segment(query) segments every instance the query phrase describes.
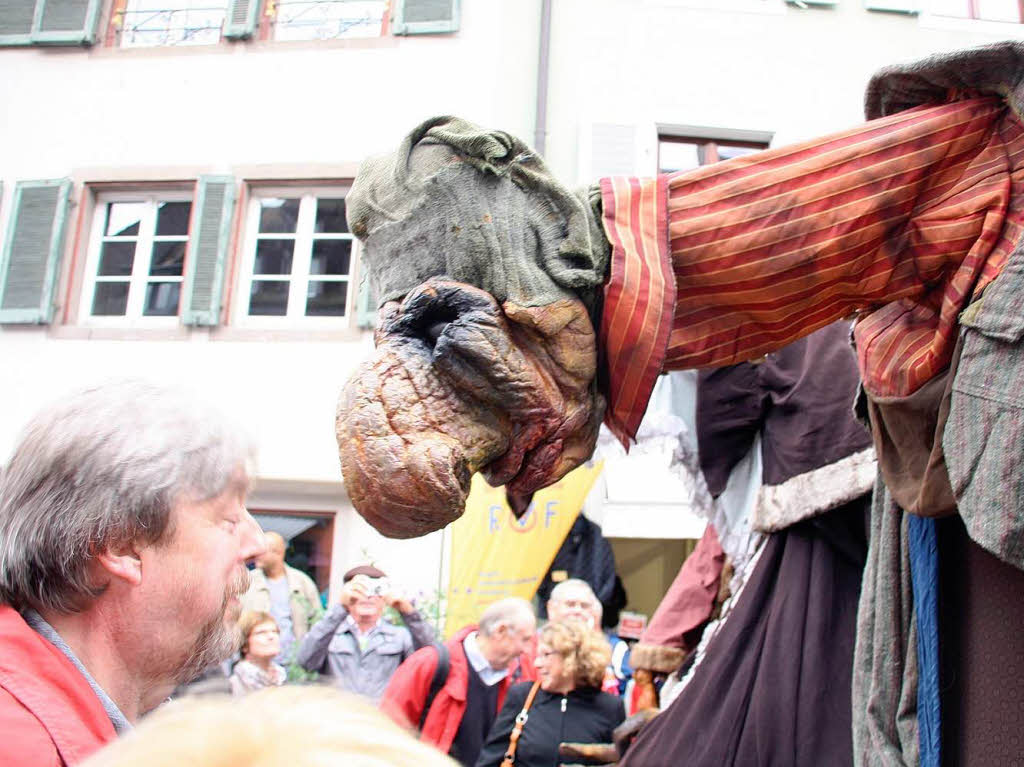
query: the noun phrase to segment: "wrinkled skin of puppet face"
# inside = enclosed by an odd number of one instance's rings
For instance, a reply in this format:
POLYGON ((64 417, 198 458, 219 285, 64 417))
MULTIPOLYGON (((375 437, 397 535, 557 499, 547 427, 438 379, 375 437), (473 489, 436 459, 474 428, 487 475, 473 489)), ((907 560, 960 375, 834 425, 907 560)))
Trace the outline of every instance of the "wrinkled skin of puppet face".
POLYGON ((392 537, 415 537, 445 526, 463 513, 472 474, 479 471, 492 486, 505 485, 514 509, 522 511, 533 492, 556 481, 591 455, 605 405, 595 385, 597 354, 592 318, 607 262, 607 249, 587 200, 564 191, 548 175, 541 161, 508 133, 486 132, 455 118, 437 118, 418 127, 395 154, 369 160, 363 165, 347 201, 351 230, 363 240, 372 291, 380 303, 375 354, 356 371, 340 396, 336 427, 344 482, 355 507, 379 532, 392 537))

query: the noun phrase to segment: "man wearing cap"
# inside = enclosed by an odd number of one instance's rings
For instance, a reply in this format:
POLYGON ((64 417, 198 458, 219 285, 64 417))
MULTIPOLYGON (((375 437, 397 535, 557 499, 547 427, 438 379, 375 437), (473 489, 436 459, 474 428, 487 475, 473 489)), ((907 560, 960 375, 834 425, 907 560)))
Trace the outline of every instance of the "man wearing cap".
POLYGON ((395 594, 383 572, 374 566, 358 566, 346 572, 343 578, 344 585, 339 602, 331 607, 320 621, 311 628, 300 643, 296 660, 306 671, 315 671, 332 680, 340 687, 378 702, 397 667, 416 650, 433 642, 435 633, 409 601, 395 594), (407 627, 396 626, 382 617, 386 605, 394 607, 402 617, 407 627))

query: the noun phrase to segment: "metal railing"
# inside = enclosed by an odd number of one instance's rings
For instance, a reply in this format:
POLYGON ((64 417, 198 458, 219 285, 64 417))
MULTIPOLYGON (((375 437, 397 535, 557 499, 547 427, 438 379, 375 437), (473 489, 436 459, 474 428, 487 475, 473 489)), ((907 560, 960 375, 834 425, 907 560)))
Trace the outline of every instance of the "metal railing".
POLYGON ((279 0, 269 12, 273 14, 273 37, 277 40, 316 40, 361 37, 376 37, 380 35, 383 17, 387 3, 381 0, 279 0))
POLYGON ((198 7, 151 9, 136 9, 128 8, 121 12, 119 42, 120 47, 176 46, 215 44, 220 41, 227 8, 221 7, 198 7))

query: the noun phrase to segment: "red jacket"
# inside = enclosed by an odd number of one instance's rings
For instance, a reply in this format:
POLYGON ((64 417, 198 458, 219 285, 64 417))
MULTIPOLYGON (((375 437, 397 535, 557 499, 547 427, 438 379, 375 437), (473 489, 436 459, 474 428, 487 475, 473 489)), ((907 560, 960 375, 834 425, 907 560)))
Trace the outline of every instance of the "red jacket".
POLYGON ((0 606, 0 734, 0 765, 77 765, 117 735, 102 704, 84 677, 63 653, 29 627, 20 614, 9 606, 0 606))
MULTIPOLYGON (((445 753, 450 750, 465 711, 469 677, 467 660, 461 644, 467 635, 476 630, 476 626, 466 626, 445 643, 450 654, 450 670, 446 683, 437 693, 420 734, 421 740, 432 744, 445 753)), ((417 651, 403 663, 392 677, 384 693, 379 707, 402 726, 418 727, 438 659, 438 652, 432 647, 424 647, 417 651)), ((527 657, 520 657, 521 673, 516 681, 532 680, 537 676, 532 663, 527 657)), ((517 675, 513 672, 499 683, 498 690, 497 711, 501 709, 512 677, 517 675)))

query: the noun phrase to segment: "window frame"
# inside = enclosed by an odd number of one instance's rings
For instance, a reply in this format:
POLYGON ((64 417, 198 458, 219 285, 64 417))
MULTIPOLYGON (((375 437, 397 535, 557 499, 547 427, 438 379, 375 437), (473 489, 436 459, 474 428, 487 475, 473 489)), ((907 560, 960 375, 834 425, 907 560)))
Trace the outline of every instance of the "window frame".
MULTIPOLYGON (((335 183, 323 182, 251 186, 247 190, 240 250, 237 255, 239 261, 230 308, 230 323, 233 327, 266 330, 296 329, 319 330, 334 330, 354 328, 358 313, 359 282, 359 241, 351 232, 332 234, 325 239, 349 240, 351 244, 348 276, 326 279, 321 275, 313 275, 316 281, 347 282, 345 314, 341 316, 305 316, 306 293, 310 280, 313 236, 324 237, 315 233, 315 205, 304 202, 308 199, 347 197, 352 185, 351 179, 335 183), (289 284, 288 312, 284 315, 252 315, 248 313, 257 243, 260 238, 259 223, 262 198, 300 198, 300 210, 296 221, 295 242, 292 257, 292 270, 287 280, 289 284), (301 312, 295 308, 301 304, 301 312)), ((273 236, 285 233, 265 233, 273 236)), ((254 279, 266 279, 257 275, 254 279)))
POLYGON ((951 19, 958 19, 962 21, 976 21, 988 23, 1005 24, 1019 24, 1024 23, 1024 1, 1017 0, 1017 20, 1000 19, 988 18, 981 15, 981 10, 979 6, 979 0, 960 0, 967 15, 965 16, 955 16, 938 13, 932 10, 930 3, 926 2, 924 4, 931 15, 951 19))
POLYGON ((77 324, 89 327, 122 328, 174 328, 181 324, 182 308, 185 298, 186 279, 195 219, 195 196, 193 190, 168 186, 130 191, 98 191, 95 195, 78 307, 77 324), (108 280, 99 279, 98 270, 102 246, 106 237, 105 231, 107 204, 119 202, 144 202, 151 206, 144 223, 140 222, 140 231, 137 243, 143 241, 144 231, 148 242, 148 254, 145 267, 141 267, 137 247, 129 283, 128 301, 125 315, 93 315, 91 310, 97 284, 108 280), (158 280, 180 283, 178 310, 173 316, 160 315, 148 316, 142 314, 151 261, 159 202, 188 202, 192 204, 188 229, 184 239, 186 249, 180 278, 158 280))
POLYGON ((699 126, 683 126, 659 124, 657 128, 657 154, 656 158, 658 173, 686 172, 693 169, 684 169, 680 171, 662 171, 662 143, 695 144, 698 149, 699 168, 720 161, 718 150, 719 146, 745 148, 761 151, 769 149, 774 136, 773 132, 745 130, 710 128, 699 126))
MULTIPOLYGON (((388 37, 393 33, 391 27, 392 3, 385 0, 380 24, 376 35, 371 35, 347 37, 342 36, 325 38, 311 37, 279 38, 277 32, 280 15, 280 0, 260 0, 264 8, 259 17, 259 39, 280 44, 300 44, 319 43, 331 41, 356 41, 377 40, 388 37)), ((288 0, 283 3, 288 6, 288 0)))
MULTIPOLYGON (((163 43, 148 45, 124 45, 123 40, 125 21, 126 16, 129 12, 128 7, 130 0, 113 0, 104 41, 105 46, 121 50, 160 50, 175 49, 210 48, 231 42, 231 38, 224 34, 230 24, 233 4, 232 0, 223 0, 224 10, 224 18, 216 41, 206 41, 199 43, 163 43)), ((262 10, 263 0, 252 0, 262 10)), ((175 9, 164 10, 178 11, 187 9, 175 9)), ((213 5, 219 0, 210 0, 213 5)))

